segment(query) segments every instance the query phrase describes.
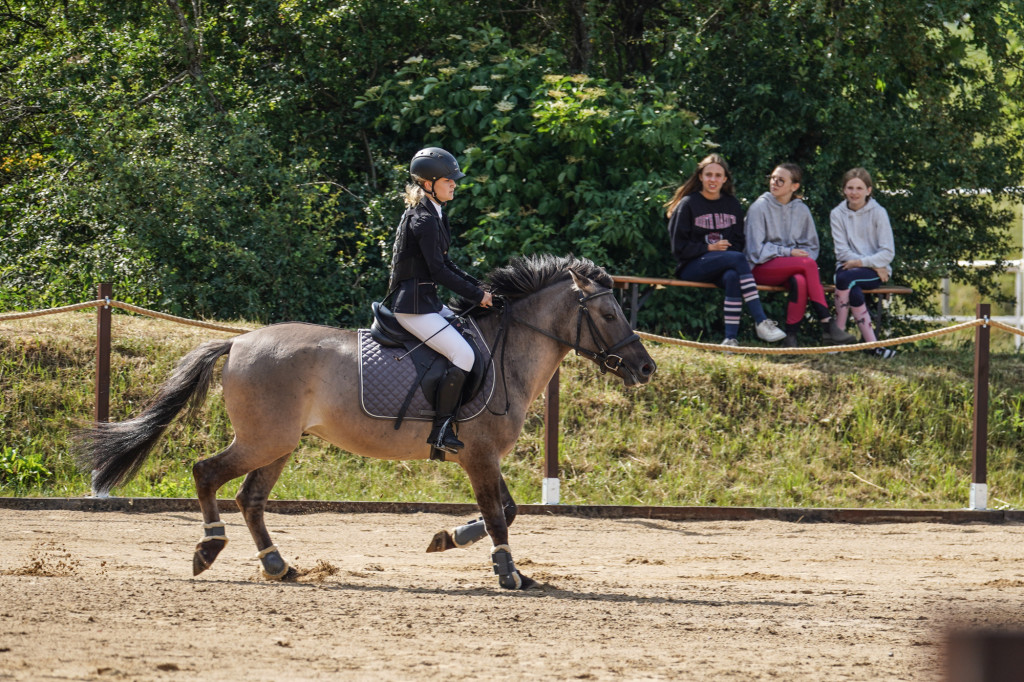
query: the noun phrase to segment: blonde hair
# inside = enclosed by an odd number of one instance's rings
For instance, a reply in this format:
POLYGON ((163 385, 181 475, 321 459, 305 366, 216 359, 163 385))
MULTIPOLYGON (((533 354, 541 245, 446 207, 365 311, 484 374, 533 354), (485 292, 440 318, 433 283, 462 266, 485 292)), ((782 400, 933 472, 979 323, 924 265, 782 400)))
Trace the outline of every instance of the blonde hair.
POLYGON ((734 191, 731 173, 727 164, 721 155, 715 153, 707 156, 699 162, 696 170, 675 192, 670 200, 665 203, 667 217, 671 217, 677 205, 685 196, 702 190, 703 188, 700 176, 705 167, 712 164, 719 164, 723 169, 726 176, 726 181, 721 189, 721 193, 733 195, 734 191))
POLYGON ((413 175, 414 182, 407 183, 404 190, 404 202, 407 207, 413 207, 420 203, 425 195, 425 192, 421 183, 425 181, 413 175))

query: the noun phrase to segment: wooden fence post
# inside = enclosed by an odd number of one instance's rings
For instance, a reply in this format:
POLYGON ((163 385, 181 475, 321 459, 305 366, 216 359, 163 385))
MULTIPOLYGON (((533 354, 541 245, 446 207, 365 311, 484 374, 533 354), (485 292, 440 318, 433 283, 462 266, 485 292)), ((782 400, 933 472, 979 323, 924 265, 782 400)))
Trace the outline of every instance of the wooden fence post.
POLYGON ((559 369, 556 369, 546 389, 545 406, 545 436, 544 440, 545 458, 542 488, 542 504, 559 504, 560 499, 558 457, 559 423, 559 369))
POLYGON ((990 304, 978 304, 976 314, 978 319, 984 319, 986 324, 976 327, 975 345, 974 384, 973 442, 972 453, 972 477, 969 507, 975 510, 985 510, 987 503, 987 431, 989 394, 990 334, 991 328, 987 325, 990 315, 990 304))
MULTIPOLYGON (((105 422, 109 420, 110 367, 111 332, 111 309, 109 305, 97 307, 96 364, 94 421, 99 422, 105 422)), ((108 300, 112 297, 112 283, 101 283, 98 287, 98 298, 108 300)))
MULTIPOLYGON (((109 422, 110 370, 111 330, 111 309, 109 305, 97 306, 96 361, 96 369, 94 381, 94 422, 109 422)), ((109 301, 112 296, 112 283, 101 283, 98 287, 98 298, 109 301)), ((91 488, 93 497, 107 497, 107 493, 99 491, 92 484, 91 488)))

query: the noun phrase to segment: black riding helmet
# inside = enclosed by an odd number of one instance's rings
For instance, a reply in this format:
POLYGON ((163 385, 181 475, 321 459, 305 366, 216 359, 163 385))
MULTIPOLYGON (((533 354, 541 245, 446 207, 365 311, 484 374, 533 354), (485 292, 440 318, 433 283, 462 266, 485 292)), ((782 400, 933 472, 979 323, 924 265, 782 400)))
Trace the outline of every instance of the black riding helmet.
POLYGON ((465 177, 460 168, 458 162, 452 154, 443 149, 435 147, 431 147, 420 150, 416 153, 411 161, 409 170, 410 174, 425 181, 434 182, 439 179, 446 178, 457 181, 465 177))

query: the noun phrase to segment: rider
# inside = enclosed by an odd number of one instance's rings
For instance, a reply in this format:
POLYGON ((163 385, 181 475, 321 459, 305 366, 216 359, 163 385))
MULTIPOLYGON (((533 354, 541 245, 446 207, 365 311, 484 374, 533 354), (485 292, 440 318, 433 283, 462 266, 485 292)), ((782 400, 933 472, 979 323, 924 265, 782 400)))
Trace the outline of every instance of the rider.
POLYGON ((451 238, 449 222, 441 206, 454 197, 457 181, 465 176, 454 156, 442 148, 430 147, 418 151, 411 161, 409 171, 413 182, 406 185, 405 200, 407 207, 397 231, 393 252, 389 290, 394 293, 392 308, 398 323, 428 346, 448 359, 449 365, 437 388, 435 415, 427 443, 440 450, 454 454, 465 445, 454 434, 453 423, 461 401, 464 383, 474 363, 474 350, 449 321, 455 314, 440 302, 437 291, 439 284, 482 307, 491 307, 492 294, 483 290, 481 282, 460 269, 449 257, 451 238))

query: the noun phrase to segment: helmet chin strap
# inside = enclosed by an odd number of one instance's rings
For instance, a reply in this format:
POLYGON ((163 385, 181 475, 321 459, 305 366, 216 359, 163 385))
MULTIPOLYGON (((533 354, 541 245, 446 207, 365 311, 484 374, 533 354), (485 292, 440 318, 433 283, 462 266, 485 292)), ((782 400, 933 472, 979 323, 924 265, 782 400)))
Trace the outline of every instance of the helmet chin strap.
POLYGON ((427 190, 424 185, 421 185, 421 188, 434 199, 437 203, 442 205, 446 203, 446 201, 442 201, 436 194, 435 188, 436 186, 436 180, 432 181, 425 181, 430 182, 431 186, 431 190, 427 190))

